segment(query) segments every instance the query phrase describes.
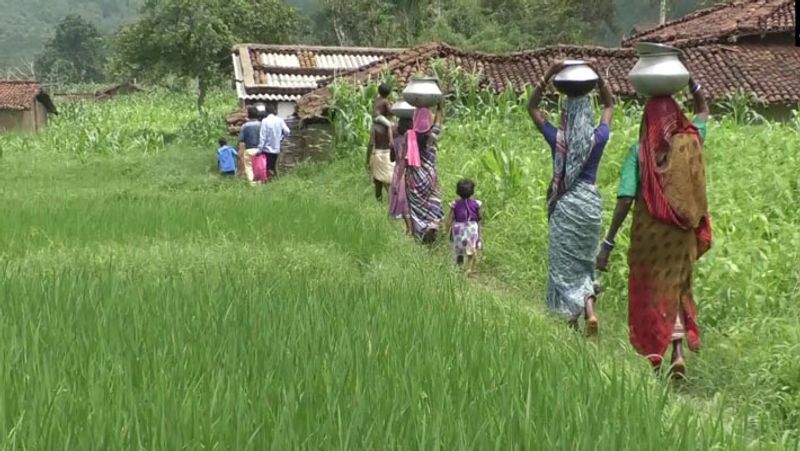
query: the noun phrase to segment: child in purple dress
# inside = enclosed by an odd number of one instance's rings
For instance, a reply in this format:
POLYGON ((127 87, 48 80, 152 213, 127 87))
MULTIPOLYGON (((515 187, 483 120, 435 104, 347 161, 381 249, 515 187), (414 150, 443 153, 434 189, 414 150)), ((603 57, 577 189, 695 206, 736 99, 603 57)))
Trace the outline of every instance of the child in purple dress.
POLYGON ((466 256, 468 275, 473 275, 475 262, 478 254, 483 248, 480 232, 481 226, 481 202, 472 198, 475 186, 474 182, 468 179, 463 179, 457 183, 456 191, 460 198, 450 204, 450 214, 448 220, 455 260, 458 265, 463 265, 466 256))

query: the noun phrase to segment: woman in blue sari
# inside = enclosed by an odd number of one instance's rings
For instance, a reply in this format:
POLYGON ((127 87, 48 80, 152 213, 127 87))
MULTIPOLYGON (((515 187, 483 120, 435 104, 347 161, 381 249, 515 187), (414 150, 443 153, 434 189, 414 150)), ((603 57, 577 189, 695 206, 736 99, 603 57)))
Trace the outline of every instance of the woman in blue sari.
POLYGON ((550 146, 553 163, 553 175, 547 192, 547 203, 549 226, 549 258, 546 300, 548 308, 557 315, 566 318, 573 327, 577 327, 578 320, 582 314, 586 321, 586 330, 589 335, 595 335, 598 331, 598 322, 594 311, 595 293, 595 258, 601 234, 601 199, 596 184, 596 175, 602 155, 610 134, 610 126, 613 115, 613 97, 610 89, 601 76, 598 83, 603 109, 599 126, 595 127, 595 121, 590 96, 567 97, 564 101, 560 123, 558 127, 551 124, 539 107, 546 86, 550 79, 564 67, 563 62, 552 66, 534 90, 528 108, 531 118, 550 146))

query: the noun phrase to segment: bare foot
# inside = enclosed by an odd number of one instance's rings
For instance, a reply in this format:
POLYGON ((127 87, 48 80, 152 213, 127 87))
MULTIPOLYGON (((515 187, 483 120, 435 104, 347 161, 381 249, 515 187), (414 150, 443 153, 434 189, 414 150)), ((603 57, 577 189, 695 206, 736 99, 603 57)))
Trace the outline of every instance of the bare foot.
POLYGON ((682 346, 682 340, 674 340, 673 343, 673 351, 672 360, 670 368, 670 376, 674 379, 686 379, 686 365, 683 357, 682 346))
POLYGON ((679 380, 686 380, 686 365, 684 360, 681 358, 672 363, 670 369, 670 375, 672 379, 679 380))
POLYGON ((587 336, 592 337, 597 336, 599 331, 599 322, 595 316, 590 316, 586 321, 586 330, 587 336))
POLYGON ((588 336, 592 337, 598 334, 599 327, 599 323, 595 315, 594 310, 594 304, 595 298, 590 296, 586 301, 585 310, 586 328, 586 332, 588 336))

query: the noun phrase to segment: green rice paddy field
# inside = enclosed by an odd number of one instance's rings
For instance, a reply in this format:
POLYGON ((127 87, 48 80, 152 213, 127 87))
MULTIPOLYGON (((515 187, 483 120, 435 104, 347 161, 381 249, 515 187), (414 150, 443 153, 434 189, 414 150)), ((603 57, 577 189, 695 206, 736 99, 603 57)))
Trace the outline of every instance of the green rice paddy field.
MULTIPOLYGON (((161 449, 279 450, 300 449, 510 449, 531 450, 796 449, 800 425, 800 212, 800 130, 797 123, 738 125, 728 118, 713 122, 708 133, 707 156, 716 248, 697 266, 696 288, 705 348, 689 359, 690 380, 677 385, 658 378, 627 344, 625 292, 625 230, 610 273, 603 276, 600 339, 588 340, 545 315, 542 296, 546 275, 546 228, 543 195, 549 169, 549 154, 518 105, 457 112, 446 126, 440 161, 446 199, 452 196, 459 175, 473 176, 489 213, 479 280, 469 281, 451 267, 444 245, 428 251, 407 240, 373 200, 360 146, 332 163, 304 166, 271 185, 253 188, 212 174, 214 140, 223 130, 221 116, 231 108, 228 92, 211 98, 210 116, 198 118, 189 96, 148 94, 101 104, 65 104, 47 132, 34 137, 0 136, 0 442, 5 450, 161 449)), ((637 116, 620 112, 599 179, 609 216, 622 155, 637 133, 637 116)))

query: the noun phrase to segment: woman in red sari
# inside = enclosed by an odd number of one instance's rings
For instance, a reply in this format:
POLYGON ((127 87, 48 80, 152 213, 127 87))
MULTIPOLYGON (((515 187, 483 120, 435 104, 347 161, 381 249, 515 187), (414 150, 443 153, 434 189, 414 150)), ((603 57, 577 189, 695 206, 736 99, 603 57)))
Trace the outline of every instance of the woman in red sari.
POLYGON ((705 136, 708 109, 699 85, 690 80, 690 89, 694 98, 696 116, 693 122, 688 119, 672 97, 653 97, 646 103, 640 133, 640 142, 632 147, 623 165, 616 209, 607 235, 597 259, 597 267, 602 271, 607 270, 609 256, 614 247, 615 235, 634 204, 633 220, 628 258, 629 268, 628 292, 630 341, 638 352, 648 357, 655 367, 659 368, 671 342, 673 349, 671 368, 673 374, 683 376, 686 370, 682 347, 684 338, 692 352, 700 348, 700 340, 691 281, 693 264, 711 247, 711 229, 706 197, 705 174, 702 146, 705 136))

